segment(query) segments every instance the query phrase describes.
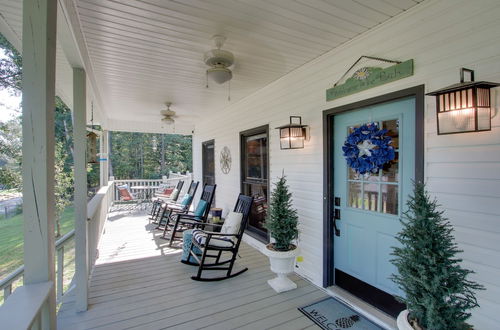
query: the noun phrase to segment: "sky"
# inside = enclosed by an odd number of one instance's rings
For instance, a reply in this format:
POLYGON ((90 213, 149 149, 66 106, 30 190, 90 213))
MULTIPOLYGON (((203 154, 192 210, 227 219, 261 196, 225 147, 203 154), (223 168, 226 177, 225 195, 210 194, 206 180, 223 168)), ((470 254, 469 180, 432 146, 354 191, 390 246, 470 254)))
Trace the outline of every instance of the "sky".
MULTIPOLYGON (((4 122, 20 114, 21 110, 20 106, 21 102, 21 95, 17 96, 13 96, 7 90, 3 89, 0 92, 0 122, 4 122)), ((4 51, 0 48, 0 59, 6 58, 4 51)))

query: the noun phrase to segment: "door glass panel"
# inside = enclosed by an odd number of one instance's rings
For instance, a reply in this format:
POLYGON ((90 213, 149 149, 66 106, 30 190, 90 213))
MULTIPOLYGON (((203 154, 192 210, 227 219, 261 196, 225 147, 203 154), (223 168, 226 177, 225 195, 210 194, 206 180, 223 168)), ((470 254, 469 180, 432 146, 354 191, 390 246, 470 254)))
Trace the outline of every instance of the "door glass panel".
POLYGON ((362 208, 362 192, 361 187, 362 189, 362 184, 358 182, 350 182, 349 185, 349 206, 355 208, 362 208))
POLYGON ((381 184, 382 202, 382 212, 385 213, 397 215, 399 206, 398 199, 399 201, 398 190, 398 185, 381 184))
POLYGON ((362 179, 359 173, 357 173, 354 169, 350 168, 348 169, 349 173, 349 179, 352 180, 360 180, 362 179))
POLYGON ((399 152, 395 152, 395 159, 384 166, 381 176, 381 181, 388 182, 396 182, 398 181, 399 167, 399 152))
POLYGON ((202 145, 202 164, 203 180, 203 184, 207 184, 211 185, 215 184, 215 173, 214 150, 214 141, 204 142, 202 145))
POLYGON ((254 198, 249 217, 248 227, 251 231, 256 233, 263 238, 267 238, 267 230, 264 226, 267 211, 268 191, 268 135, 266 131, 262 131, 246 136, 242 136, 242 151, 243 155, 242 170, 242 193, 248 196, 253 196, 254 198))
MULTIPOLYGON (((362 175, 358 174, 352 168, 348 168, 348 192, 349 196, 348 207, 363 209, 369 211, 378 212, 397 215, 399 210, 399 191, 398 187, 399 177, 399 122, 398 118, 379 122, 379 127, 388 130, 387 135, 391 137, 393 146, 395 150, 395 159, 386 164, 378 173, 369 173, 362 175)), ((361 125, 348 127, 348 134, 352 133, 353 129, 361 125)))
POLYGON ((387 120, 382 122, 382 128, 388 130, 387 134, 392 140, 392 145, 395 149, 399 149, 399 120, 387 120))
POLYGON ((379 186, 378 184, 366 183, 364 184, 363 195, 363 205, 365 210, 376 211, 378 210, 378 200, 379 194, 378 190, 379 186))

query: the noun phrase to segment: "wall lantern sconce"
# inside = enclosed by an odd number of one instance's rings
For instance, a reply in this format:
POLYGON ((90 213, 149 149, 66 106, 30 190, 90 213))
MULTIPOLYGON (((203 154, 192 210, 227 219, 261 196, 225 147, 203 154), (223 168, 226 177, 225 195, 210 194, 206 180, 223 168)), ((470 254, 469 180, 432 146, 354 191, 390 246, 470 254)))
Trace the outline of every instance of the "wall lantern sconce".
POLYGON ((297 149, 304 148, 304 141, 306 138, 306 129, 307 125, 302 125, 301 116, 290 116, 290 123, 276 128, 280 130, 280 149, 297 149))
POLYGON ((491 116, 490 89, 500 85, 499 83, 495 83, 483 81, 474 82, 474 71, 466 68, 461 68, 460 73, 460 83, 455 84, 426 94, 436 97, 437 127, 438 135, 451 134, 470 132, 487 131, 491 130, 491 116), (464 72, 470 73, 470 81, 464 83, 464 72))

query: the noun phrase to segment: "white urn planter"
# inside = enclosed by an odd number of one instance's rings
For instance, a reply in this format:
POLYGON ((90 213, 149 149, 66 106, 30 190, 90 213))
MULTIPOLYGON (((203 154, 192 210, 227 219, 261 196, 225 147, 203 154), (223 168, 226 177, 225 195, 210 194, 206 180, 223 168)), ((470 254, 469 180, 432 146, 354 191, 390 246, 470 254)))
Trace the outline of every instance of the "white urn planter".
POLYGON ((291 290, 297 288, 297 285, 291 280, 286 275, 294 271, 295 260, 299 252, 299 248, 295 247, 293 250, 285 251, 277 251, 272 248, 270 244, 265 246, 262 250, 263 254, 264 254, 270 258, 271 271, 277 274, 277 277, 268 281, 268 283, 275 291, 279 293, 291 290))
POLYGON ((408 320, 409 311, 406 309, 402 311, 401 311, 398 316, 396 322, 397 322, 397 326, 399 330, 415 330, 412 326, 408 320))

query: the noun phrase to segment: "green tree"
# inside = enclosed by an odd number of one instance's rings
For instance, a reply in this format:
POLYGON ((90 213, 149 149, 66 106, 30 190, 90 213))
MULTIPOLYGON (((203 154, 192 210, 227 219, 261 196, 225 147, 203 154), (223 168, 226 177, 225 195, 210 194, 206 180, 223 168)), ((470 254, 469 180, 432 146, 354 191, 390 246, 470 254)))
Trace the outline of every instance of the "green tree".
POLYGON ((111 132, 110 160, 111 160, 112 175, 119 179, 134 179, 138 178, 151 179, 157 179, 171 172, 181 172, 192 171, 192 140, 191 136, 171 134, 133 133, 129 132, 111 132))
POLYGON ((22 63, 22 58, 20 54, 4 36, 0 33, 0 48, 4 51, 6 58, 0 59, 0 87, 3 89, 8 89, 11 93, 16 94, 21 91, 22 63))
POLYGON ((22 146, 21 135, 21 126, 19 118, 15 118, 0 124, 0 185, 1 185, 7 188, 21 188, 21 161, 22 155, 21 150, 22 146))
POLYGON ((74 195, 73 186, 73 176, 71 171, 65 170, 65 163, 68 156, 66 151, 62 142, 57 142, 55 148, 56 157, 55 158, 55 184, 54 188, 55 196, 55 206, 56 228, 56 237, 59 237, 61 233, 60 226, 60 222, 61 216, 66 208, 70 205, 74 195))
POLYGON ((444 330, 449 329, 467 329, 471 328, 464 322, 471 316, 469 310, 478 306, 474 291, 484 288, 480 285, 467 279, 472 271, 463 268, 460 264, 462 260, 457 255, 463 251, 458 249, 453 237, 453 228, 440 210, 436 200, 431 200, 422 183, 415 183, 413 196, 408 201, 408 211, 404 213, 403 228, 397 237, 402 247, 395 247, 393 254, 396 258, 392 261, 400 273, 391 278, 407 296, 398 298, 406 304, 409 311, 411 320, 416 320, 420 326, 426 329, 444 330))
POLYGON ((265 226, 269 231, 271 235, 275 240, 274 246, 275 250, 280 250, 285 251, 294 249, 291 245, 293 240, 298 239, 298 220, 297 211, 292 206, 292 195, 288 190, 288 188, 285 175, 282 175, 278 182, 274 183, 275 187, 271 195, 271 201, 269 205, 265 226))

